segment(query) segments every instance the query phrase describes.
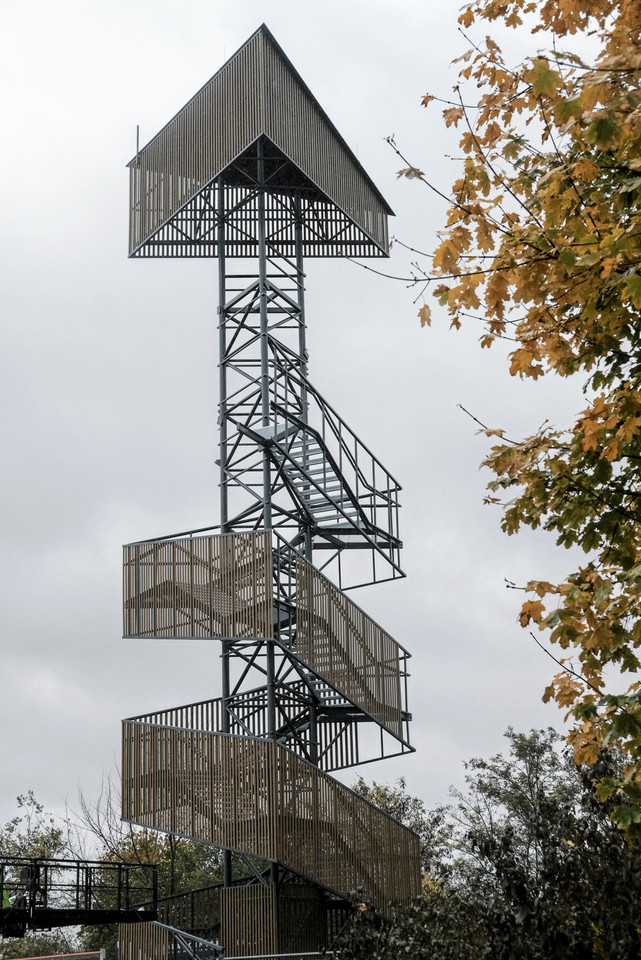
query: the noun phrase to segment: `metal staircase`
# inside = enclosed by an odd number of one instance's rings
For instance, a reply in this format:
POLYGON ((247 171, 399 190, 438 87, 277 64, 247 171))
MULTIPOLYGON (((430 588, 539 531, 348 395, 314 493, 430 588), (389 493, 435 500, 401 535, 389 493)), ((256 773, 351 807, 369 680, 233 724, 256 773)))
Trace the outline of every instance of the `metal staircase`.
MULTIPOLYGON (((305 416, 277 402, 272 405, 278 428, 274 437, 265 441, 268 451, 290 494, 312 529, 315 549, 350 549, 371 550, 391 566, 390 577, 403 576, 400 565, 399 500, 400 484, 312 385, 307 379, 289 375, 298 388, 294 395, 304 395, 306 403, 305 416)), ((373 576, 372 582, 377 582, 384 577, 373 576)))
MULTIPOLYGON (((132 638, 218 638, 221 658, 221 696, 123 720, 122 816, 133 823, 214 844, 224 849, 224 884, 213 894, 211 922, 228 957, 304 956, 325 948, 347 915, 354 890, 388 914, 391 902, 406 902, 420 890, 418 837, 332 777, 331 771, 411 751, 407 698, 408 652, 351 599, 348 589, 400 577, 399 483, 310 382, 305 334, 304 257, 386 255, 388 206, 264 26, 131 162, 131 256, 215 256, 218 262, 220 524, 125 545, 123 560, 123 635, 132 638)), ((141 952, 169 960, 152 928, 121 939, 121 960, 136 960, 141 952)))

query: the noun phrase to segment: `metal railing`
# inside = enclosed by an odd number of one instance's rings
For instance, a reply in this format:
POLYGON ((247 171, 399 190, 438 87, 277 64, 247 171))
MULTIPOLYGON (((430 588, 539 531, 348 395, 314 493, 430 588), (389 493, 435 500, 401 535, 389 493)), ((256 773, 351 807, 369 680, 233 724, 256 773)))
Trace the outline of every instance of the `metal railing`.
POLYGON ((399 563, 400 538, 399 529, 399 494, 402 488, 399 482, 311 383, 296 372, 274 342, 274 362, 280 390, 271 407, 279 420, 278 440, 275 446, 285 473, 295 468, 300 474, 299 483, 292 486, 302 505, 313 515, 315 508, 307 506, 322 496, 335 507, 336 520, 350 525, 375 548, 385 553, 397 576, 403 576, 399 563), (321 456, 320 462, 313 459, 318 452, 321 456))
POLYGON ((157 872, 156 866, 98 861, 70 860, 42 858, 5 858, 0 861, 0 930, 25 925, 36 928, 72 925, 93 922, 114 922, 119 920, 156 918, 157 872))
POLYGON ((160 928, 168 933, 168 960, 213 960, 223 955, 224 951, 218 941, 207 940, 158 921, 154 921, 149 925, 160 928))

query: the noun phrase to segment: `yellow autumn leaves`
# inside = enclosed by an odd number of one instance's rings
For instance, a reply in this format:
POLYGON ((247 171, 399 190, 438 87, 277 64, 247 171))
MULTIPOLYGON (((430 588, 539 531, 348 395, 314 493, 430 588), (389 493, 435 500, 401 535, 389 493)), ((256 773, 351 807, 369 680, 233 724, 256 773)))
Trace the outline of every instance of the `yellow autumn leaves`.
MULTIPOLYGON (((567 711, 573 722, 570 738, 578 762, 595 763, 603 746, 620 748, 628 759, 624 780, 607 787, 619 799, 616 815, 624 828, 641 837, 641 686, 628 677, 641 669, 641 189, 641 2, 627 0, 477 0, 466 7, 459 20, 465 29, 500 20, 507 26, 553 31, 560 42, 554 51, 537 53, 521 66, 510 65, 491 36, 462 55, 455 103, 443 112, 445 125, 461 128, 462 172, 452 185, 451 201, 431 266, 436 298, 447 309, 452 326, 459 327, 471 313, 483 320, 482 346, 507 335, 515 342, 510 357, 510 373, 534 379, 552 373, 567 376, 580 372, 589 397, 574 422, 554 429, 548 425, 520 442, 494 445, 484 464, 493 472, 487 502, 503 504, 502 529, 513 534, 524 526, 549 530, 561 547, 581 547, 587 562, 558 584, 540 580, 529 582, 519 619, 523 627, 542 631, 561 650, 560 671, 543 694, 567 711), (601 45, 591 64, 566 49, 568 37, 589 29, 601 45)), ((425 180, 426 175, 413 167, 400 172, 406 177, 425 180)), ((422 326, 430 324, 431 312, 425 304, 419 314, 422 326)), ((426 107, 435 99, 428 93, 422 101, 426 107)))

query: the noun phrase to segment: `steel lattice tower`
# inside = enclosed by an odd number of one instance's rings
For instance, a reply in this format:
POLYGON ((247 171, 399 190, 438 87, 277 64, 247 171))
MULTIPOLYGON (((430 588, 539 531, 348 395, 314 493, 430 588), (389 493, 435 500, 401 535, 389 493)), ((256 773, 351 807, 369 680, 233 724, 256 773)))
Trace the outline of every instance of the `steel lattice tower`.
MULTIPOLYGON (((218 637, 223 648, 221 697, 128 720, 123 723, 123 818, 138 824, 215 844, 226 850, 224 883, 214 897, 215 927, 228 956, 316 950, 326 945, 352 891, 359 889, 385 913, 391 901, 405 900, 419 892, 418 838, 329 776, 329 771, 410 751, 406 698, 407 652, 349 598, 347 588, 401 576, 398 522, 398 483, 308 380, 303 263, 309 257, 386 256, 389 207, 264 25, 130 163, 130 257, 214 257, 219 261, 220 525, 130 544, 124 548, 124 636, 129 637, 218 637)), ((123 931, 123 960, 141 946, 123 931)))

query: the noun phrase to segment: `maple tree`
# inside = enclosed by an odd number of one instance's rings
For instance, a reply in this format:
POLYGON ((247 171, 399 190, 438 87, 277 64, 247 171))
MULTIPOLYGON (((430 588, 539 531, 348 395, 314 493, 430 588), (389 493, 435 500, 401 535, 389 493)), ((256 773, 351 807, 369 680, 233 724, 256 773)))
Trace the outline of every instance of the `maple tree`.
MULTIPOLYGON (((511 535, 525 526, 553 531, 560 546, 582 548, 587 559, 561 583, 531 580, 519 618, 523 627, 542 629, 559 648, 560 669, 543 696, 567 709, 572 726, 569 739, 578 763, 595 764, 603 745, 620 749, 627 761, 621 777, 604 777, 599 789, 602 799, 619 798, 612 815, 630 835, 641 836, 641 685, 639 681, 641 632, 641 316, 641 4, 636 0, 475 0, 464 7, 458 20, 465 30, 487 22, 539 32, 549 48, 518 66, 510 65, 491 36, 462 55, 454 101, 442 112, 447 125, 460 128, 464 171, 453 185, 446 226, 440 235, 428 281, 457 329, 469 317, 482 315, 484 348, 507 336, 516 342, 510 356, 510 374, 526 378, 580 374, 584 408, 573 423, 557 427, 547 424, 521 441, 507 440, 501 430, 486 430, 496 441, 484 463, 493 473, 486 500, 502 505, 502 528, 511 535), (469 107, 474 84, 477 103, 469 107)), ((398 174, 429 183, 421 170, 410 166, 398 174)), ((419 312, 422 325, 431 322, 427 302, 419 312)), ((437 98, 425 95, 424 106, 437 98)))

